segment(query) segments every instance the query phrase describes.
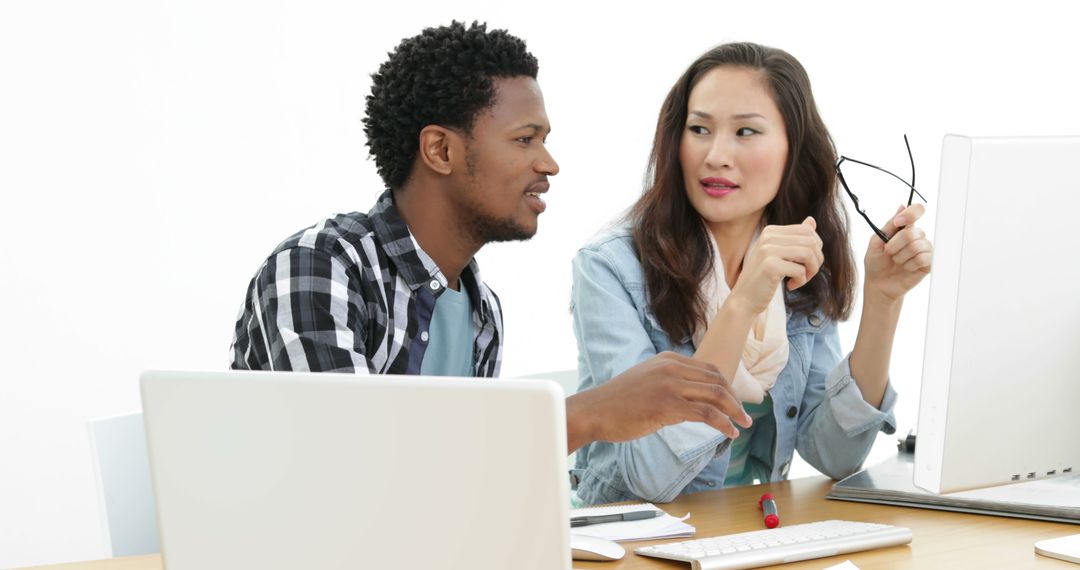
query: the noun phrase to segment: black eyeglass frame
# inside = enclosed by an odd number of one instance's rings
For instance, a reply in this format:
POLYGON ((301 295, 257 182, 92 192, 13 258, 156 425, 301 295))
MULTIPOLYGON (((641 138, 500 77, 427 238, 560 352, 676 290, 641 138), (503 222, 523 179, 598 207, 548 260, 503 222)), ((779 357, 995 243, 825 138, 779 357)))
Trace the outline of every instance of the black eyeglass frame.
POLYGON ((928 203, 926 199, 915 187, 915 170, 913 158, 906 133, 904 139, 911 166, 911 179, 910 183, 891 172, 877 166, 841 155, 836 163, 835 168, 840 183, 852 201, 856 210, 880 239, 884 242, 888 242, 889 238, 870 218, 860 205, 858 197, 850 189, 843 175, 841 164, 847 161, 875 169, 895 178, 910 188, 907 206, 911 205, 916 194, 924 203, 928 203))

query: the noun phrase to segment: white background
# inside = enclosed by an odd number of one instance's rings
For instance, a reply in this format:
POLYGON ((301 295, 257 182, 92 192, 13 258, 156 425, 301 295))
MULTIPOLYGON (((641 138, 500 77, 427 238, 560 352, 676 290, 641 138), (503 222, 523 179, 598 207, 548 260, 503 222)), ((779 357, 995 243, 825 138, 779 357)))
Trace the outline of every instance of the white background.
MULTIPOLYGON (((524 38, 541 63, 540 79, 554 131, 548 142, 563 171, 554 181, 538 237, 529 242, 488 246, 479 256, 485 279, 503 297, 507 333, 503 376, 574 367, 576 354, 568 309, 571 258, 579 246, 632 203, 638 194, 660 102, 674 80, 699 53, 721 41, 749 40, 781 47, 799 57, 810 73, 820 108, 842 153, 906 172, 901 134, 910 135, 921 186, 933 210, 942 135, 1080 134, 1076 17, 1046 1, 950 8, 946 3, 892 3, 889 10, 870 3, 670 2, 640 7, 582 2, 500 6, 493 2, 388 2, 371 9, 356 2, 210 2, 11 0, 0 2, 0 223, 4 238, 0 260, 0 567, 94 558, 104 555, 85 421, 138 408, 137 375, 144 368, 225 369, 233 325, 248 279, 278 241, 330 212, 368 210, 382 187, 364 147, 361 120, 372 73, 401 38, 449 21, 481 19, 524 38)), ((915 425, 928 286, 924 285, 906 301, 891 374, 901 395, 897 416, 902 432, 915 425)), ((1024 174, 1001 164, 1001 175, 1014 179, 1019 200, 1024 196, 1024 174)), ((870 232, 854 222, 853 239, 859 259, 870 232)), ((859 312, 841 331, 843 343, 852 346, 859 312)), ((875 457, 890 454, 889 438, 881 436, 875 457)))

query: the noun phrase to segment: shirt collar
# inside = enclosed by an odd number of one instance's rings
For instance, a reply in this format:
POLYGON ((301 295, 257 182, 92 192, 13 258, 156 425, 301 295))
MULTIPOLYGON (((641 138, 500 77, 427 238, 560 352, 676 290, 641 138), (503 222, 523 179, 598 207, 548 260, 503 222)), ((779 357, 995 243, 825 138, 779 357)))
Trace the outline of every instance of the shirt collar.
POLYGON ((395 266, 401 276, 412 290, 426 285, 433 276, 431 269, 435 269, 434 264, 426 254, 421 257, 418 253, 419 249, 408 228, 393 202, 392 190, 387 189, 379 198, 374 206, 368 214, 369 219, 373 222, 374 230, 385 253, 395 266))
MULTIPOLYGON (((421 249, 394 204, 392 190, 386 189, 367 216, 372 220, 375 232, 386 254, 396 266, 401 276, 413 291, 421 287, 427 287, 433 279, 438 282, 444 290, 448 284, 446 277, 428 254, 421 249)), ((486 314, 489 310, 482 289, 485 287, 481 279, 477 263, 474 258, 463 271, 460 280, 466 290, 474 310, 486 314)))

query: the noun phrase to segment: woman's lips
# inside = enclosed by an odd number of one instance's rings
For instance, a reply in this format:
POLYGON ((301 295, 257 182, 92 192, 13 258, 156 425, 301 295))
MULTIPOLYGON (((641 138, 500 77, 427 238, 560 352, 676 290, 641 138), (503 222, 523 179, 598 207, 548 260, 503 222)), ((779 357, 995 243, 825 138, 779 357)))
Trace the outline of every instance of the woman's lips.
POLYGON ((722 197, 730 194, 738 190, 739 186, 730 180, 722 177, 708 177, 699 181, 705 193, 710 196, 715 197, 722 197))

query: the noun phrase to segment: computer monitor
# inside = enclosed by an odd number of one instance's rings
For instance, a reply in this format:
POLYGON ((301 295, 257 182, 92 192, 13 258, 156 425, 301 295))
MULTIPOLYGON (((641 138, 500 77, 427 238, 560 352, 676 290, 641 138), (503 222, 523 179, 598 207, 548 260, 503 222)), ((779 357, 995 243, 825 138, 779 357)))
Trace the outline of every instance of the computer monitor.
POLYGON ((565 406, 561 388, 547 380, 499 380, 236 371, 228 372, 147 372, 140 379, 164 565, 172 570, 257 568, 261 570, 388 568, 437 568, 449 570, 570 569, 569 496, 566 468, 565 406))
POLYGON ((943 493, 1050 477, 1080 470, 1080 237, 1080 137, 984 138, 949 135, 943 141, 939 192, 931 207, 936 208, 935 255, 931 280, 913 483, 931 492, 943 493))

